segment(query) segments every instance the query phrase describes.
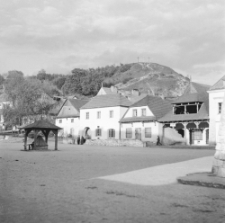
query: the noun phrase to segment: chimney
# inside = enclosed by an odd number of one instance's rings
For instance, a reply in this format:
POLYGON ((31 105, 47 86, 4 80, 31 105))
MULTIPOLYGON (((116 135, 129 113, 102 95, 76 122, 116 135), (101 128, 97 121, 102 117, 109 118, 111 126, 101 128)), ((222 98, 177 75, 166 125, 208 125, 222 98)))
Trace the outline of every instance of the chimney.
POLYGON ((111 86, 111 91, 114 93, 118 93, 118 91, 117 87, 113 86, 111 86))
POLYGON ((137 89, 132 89, 132 95, 137 96, 141 95, 140 94, 139 90, 137 89))

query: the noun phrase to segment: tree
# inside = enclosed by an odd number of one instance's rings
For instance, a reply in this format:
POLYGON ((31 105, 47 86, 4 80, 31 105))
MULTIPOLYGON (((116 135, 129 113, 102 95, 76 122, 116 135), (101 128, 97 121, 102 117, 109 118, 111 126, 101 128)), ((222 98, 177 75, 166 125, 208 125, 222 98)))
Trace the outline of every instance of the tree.
POLYGON ((0 86, 3 86, 4 81, 5 81, 4 77, 0 74, 0 86))
POLYGON ((20 87, 25 80, 22 72, 14 71, 10 71, 9 70, 8 75, 4 83, 5 88, 5 92, 9 100, 15 105, 16 101, 16 100, 18 97, 18 92, 20 87))
POLYGON ((37 79, 41 80, 41 81, 46 79, 46 71, 43 69, 39 71, 37 75, 37 79))
POLYGON ((57 86, 58 89, 61 89, 64 84, 65 84, 66 78, 65 76, 61 76, 63 77, 58 77, 53 80, 53 84, 56 86, 57 86))
MULTIPOLYGON (((54 104, 54 100, 44 92, 42 84, 40 81, 33 79, 26 79, 17 86, 16 87, 16 91, 15 102, 12 107, 8 106, 3 109, 3 114, 6 122, 10 124, 14 124, 20 125, 21 123, 21 118, 25 116, 33 116, 40 115, 44 114, 47 115, 49 110, 51 109, 54 104)), ((9 93, 8 90, 7 93, 9 93)))

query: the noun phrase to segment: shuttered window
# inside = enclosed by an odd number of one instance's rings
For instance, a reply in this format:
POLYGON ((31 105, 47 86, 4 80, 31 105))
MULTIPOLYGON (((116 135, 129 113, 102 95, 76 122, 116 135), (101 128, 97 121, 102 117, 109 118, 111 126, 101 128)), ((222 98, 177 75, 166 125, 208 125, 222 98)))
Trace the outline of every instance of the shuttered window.
POLYGON ((151 128, 145 128, 145 138, 151 138, 151 128))
POLYGON ((127 128, 126 131, 126 138, 132 138, 132 128, 127 128))
POLYGON ((109 129, 109 138, 115 138, 115 130, 113 129, 109 129))

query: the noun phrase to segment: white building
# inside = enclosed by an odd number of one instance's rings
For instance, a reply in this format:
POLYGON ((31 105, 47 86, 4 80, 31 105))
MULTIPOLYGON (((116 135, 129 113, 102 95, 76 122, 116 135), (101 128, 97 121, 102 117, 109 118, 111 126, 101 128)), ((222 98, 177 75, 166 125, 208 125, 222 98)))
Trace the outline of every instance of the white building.
POLYGON ((219 126, 221 113, 222 105, 223 100, 225 91, 225 76, 224 76, 210 88, 208 92, 209 94, 209 114, 210 122, 209 126, 210 128, 209 139, 209 143, 213 145, 214 144, 216 144, 217 139, 219 130, 219 126))
POLYGON ((87 129, 89 129, 88 134, 92 139, 106 139, 111 138, 120 139, 121 137, 120 120, 123 116, 131 104, 131 102, 120 94, 107 94, 105 95, 99 95, 93 98, 86 104, 80 109, 80 131, 87 129))
POLYGON ((162 135, 163 124, 159 123, 158 119, 164 116, 172 107, 170 102, 159 97, 151 96, 148 95, 139 101, 131 105, 130 107, 123 117, 120 122, 121 124, 121 139, 138 139, 143 141, 147 141, 156 143, 158 139, 161 139, 162 135))
POLYGON ((88 102, 88 100, 70 99, 69 99, 65 101, 58 114, 55 120, 55 124, 63 129, 62 132, 64 136, 70 135, 75 136, 79 135, 80 123, 80 108, 88 102))
POLYGON ((172 102, 173 107, 174 108, 158 121, 164 124, 164 127, 171 127, 176 129, 179 134, 183 137, 188 145, 207 145, 209 142, 209 100, 207 91, 209 90, 210 86, 191 82, 184 92, 184 94, 172 102))

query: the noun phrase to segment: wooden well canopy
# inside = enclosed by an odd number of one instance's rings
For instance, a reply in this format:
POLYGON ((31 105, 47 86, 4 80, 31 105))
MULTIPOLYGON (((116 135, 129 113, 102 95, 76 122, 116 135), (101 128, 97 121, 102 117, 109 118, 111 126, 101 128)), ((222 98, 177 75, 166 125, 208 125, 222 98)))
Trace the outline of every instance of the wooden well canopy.
POLYGON ((48 142, 48 137, 51 130, 55 135, 55 150, 59 149, 58 148, 58 132, 61 128, 51 123, 47 120, 45 119, 41 119, 43 120, 40 120, 28 125, 21 128, 25 130, 24 139, 24 149, 27 150, 27 138, 29 133, 33 130, 34 130, 34 137, 33 148, 34 150, 37 149, 38 145, 37 144, 37 137, 39 132, 42 132, 45 137, 46 146, 48 142))

